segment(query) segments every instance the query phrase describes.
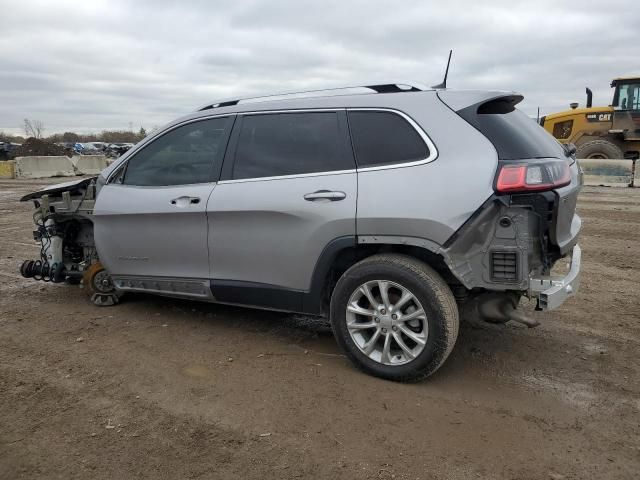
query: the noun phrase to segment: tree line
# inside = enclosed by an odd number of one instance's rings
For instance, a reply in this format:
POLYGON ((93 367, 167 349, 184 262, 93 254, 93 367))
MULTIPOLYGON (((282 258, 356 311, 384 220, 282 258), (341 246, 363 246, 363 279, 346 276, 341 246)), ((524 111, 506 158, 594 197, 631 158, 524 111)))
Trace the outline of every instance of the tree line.
POLYGON ((113 143, 117 142, 132 143, 136 143, 147 135, 146 130, 142 127, 136 132, 131 129, 127 130, 104 130, 99 133, 85 134, 73 132, 56 133, 45 137, 46 128, 42 122, 38 120, 24 119, 23 128, 25 135, 14 135, 0 131, 0 142, 19 143, 23 143, 26 139, 31 137, 48 141, 53 143, 68 142, 72 143, 97 142, 113 143))

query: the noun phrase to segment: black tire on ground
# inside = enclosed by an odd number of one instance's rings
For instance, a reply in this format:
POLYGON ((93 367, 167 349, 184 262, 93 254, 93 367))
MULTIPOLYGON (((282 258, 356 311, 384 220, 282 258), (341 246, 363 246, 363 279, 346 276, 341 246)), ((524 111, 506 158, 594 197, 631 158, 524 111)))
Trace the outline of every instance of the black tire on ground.
POLYGON ((623 152, 617 145, 610 141, 606 140, 591 140, 577 147, 576 158, 583 159, 593 158, 596 159, 623 159, 623 152))
POLYGON ((379 254, 364 259, 347 270, 339 280, 332 294, 330 311, 332 328, 337 342, 350 360, 362 371, 385 379, 404 382, 414 382, 422 380, 436 371, 444 362, 452 350, 457 338, 459 327, 459 316, 458 309, 453 293, 438 273, 425 263, 412 257, 396 254, 379 254), (356 344, 347 327, 347 305, 352 294, 357 291, 362 284, 377 280, 385 280, 396 283, 409 290, 420 303, 426 314, 428 333, 424 349, 412 360, 401 365, 386 365, 370 358, 356 344))

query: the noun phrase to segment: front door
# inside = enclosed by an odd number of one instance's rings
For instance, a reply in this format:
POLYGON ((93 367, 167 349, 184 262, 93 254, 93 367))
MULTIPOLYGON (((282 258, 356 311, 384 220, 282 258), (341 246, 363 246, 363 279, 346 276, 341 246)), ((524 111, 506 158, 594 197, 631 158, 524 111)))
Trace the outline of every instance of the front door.
POLYGON ((299 311, 303 294, 309 291, 314 269, 324 249, 336 238, 355 238, 357 178, 346 127, 345 111, 308 111, 304 112, 252 114, 239 115, 223 170, 222 179, 213 191, 207 207, 209 222, 210 267, 214 293, 216 300, 299 311))
POLYGON ((100 259, 119 289, 146 291, 193 296, 210 296, 208 259, 206 206, 218 175, 233 120, 228 117, 218 117, 188 123, 171 129, 135 153, 111 177, 108 183, 99 192, 94 213, 94 237, 100 259))

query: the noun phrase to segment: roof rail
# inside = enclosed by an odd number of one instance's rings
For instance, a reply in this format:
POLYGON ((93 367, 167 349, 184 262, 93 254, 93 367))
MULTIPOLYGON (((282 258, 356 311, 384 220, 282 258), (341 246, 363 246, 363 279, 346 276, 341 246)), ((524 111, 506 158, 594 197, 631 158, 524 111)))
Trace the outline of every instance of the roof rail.
POLYGON ((257 103, 261 101, 270 101, 282 99, 305 98, 360 94, 381 93, 418 92, 433 89, 414 82, 391 82, 376 84, 338 87, 300 91, 294 91, 222 100, 213 103, 209 103, 197 109, 199 111, 236 105, 240 103, 257 103))

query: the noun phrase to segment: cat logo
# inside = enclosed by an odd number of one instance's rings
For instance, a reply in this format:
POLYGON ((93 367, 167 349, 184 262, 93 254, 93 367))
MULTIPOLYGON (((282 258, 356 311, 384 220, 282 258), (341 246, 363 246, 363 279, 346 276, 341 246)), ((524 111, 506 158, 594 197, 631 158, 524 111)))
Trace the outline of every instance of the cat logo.
POLYGON ((590 113, 586 114, 586 118, 588 122, 610 122, 612 114, 608 112, 603 112, 599 113, 590 113))

